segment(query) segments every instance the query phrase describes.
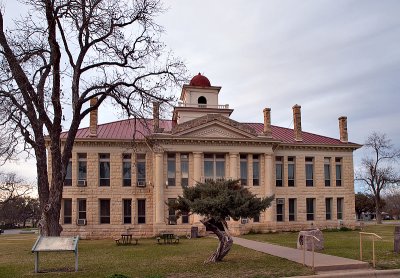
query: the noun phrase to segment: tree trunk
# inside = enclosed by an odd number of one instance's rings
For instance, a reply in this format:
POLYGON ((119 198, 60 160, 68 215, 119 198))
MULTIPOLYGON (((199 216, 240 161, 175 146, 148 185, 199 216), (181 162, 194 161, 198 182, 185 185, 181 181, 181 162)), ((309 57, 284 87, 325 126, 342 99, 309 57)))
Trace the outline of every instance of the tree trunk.
POLYGON ((382 215, 380 210, 377 206, 376 211, 376 223, 378 224, 382 224, 382 215))
POLYGON ((376 219, 376 223, 378 224, 382 224, 382 217, 381 210, 380 205, 381 207, 381 202, 380 197, 376 196, 375 201, 375 205, 376 219))
POLYGON ((49 179, 47 169, 48 165, 47 162, 47 158, 44 152, 41 152, 42 149, 36 151, 39 194, 39 198, 41 211, 41 219, 39 223, 40 234, 46 236, 60 236, 62 229, 60 223, 59 225, 63 185, 63 179, 65 175, 65 170, 61 162, 61 152, 58 147, 53 144, 49 151, 51 172, 51 186, 49 186, 49 179))
POLYGON ((206 220, 201 220, 202 223, 215 234, 216 234, 219 240, 219 242, 218 246, 216 250, 204 263, 213 263, 221 261, 227 255, 231 248, 233 244, 233 240, 228 231, 226 223, 222 222, 225 231, 221 231, 218 227, 208 221, 212 220, 210 219, 206 220))

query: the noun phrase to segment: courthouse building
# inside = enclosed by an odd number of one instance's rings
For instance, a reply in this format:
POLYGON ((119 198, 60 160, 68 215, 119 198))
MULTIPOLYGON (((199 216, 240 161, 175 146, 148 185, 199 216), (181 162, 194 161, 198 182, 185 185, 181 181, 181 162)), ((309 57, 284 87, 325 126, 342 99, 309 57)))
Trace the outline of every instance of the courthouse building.
POLYGON ((295 230, 314 227, 324 228, 353 227, 355 223, 353 170, 353 153, 360 145, 348 142, 347 117, 339 117, 338 139, 301 131, 301 106, 293 105, 293 129, 271 125, 271 108, 263 109, 264 123, 241 123, 230 118, 233 111, 228 105, 221 105, 218 100, 221 87, 213 86, 205 76, 198 74, 183 88, 178 105, 174 107, 172 119, 159 119, 159 105, 155 103, 153 109, 153 119, 141 120, 128 119, 99 125, 97 121, 97 113, 101 113, 101 109, 90 114, 90 127, 78 130, 64 186, 61 219, 64 235, 78 234, 84 238, 115 237, 127 231, 134 234, 152 236, 166 230, 181 234, 189 233, 192 226, 198 226, 201 234, 205 230, 198 215, 184 215, 177 220, 165 203, 181 194, 183 188, 210 179, 239 179, 242 186, 261 197, 275 195, 275 199, 270 208, 253 219, 229 220, 228 224, 233 234, 245 233, 251 229, 255 231, 295 230))

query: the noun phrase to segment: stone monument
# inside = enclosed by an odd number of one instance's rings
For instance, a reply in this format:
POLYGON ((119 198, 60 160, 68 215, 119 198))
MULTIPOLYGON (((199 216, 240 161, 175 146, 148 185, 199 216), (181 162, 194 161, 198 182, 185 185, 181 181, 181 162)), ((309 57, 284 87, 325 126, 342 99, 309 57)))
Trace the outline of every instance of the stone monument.
POLYGON ((315 251, 319 251, 324 249, 324 240, 322 232, 318 229, 310 229, 308 230, 300 231, 298 235, 297 244, 297 248, 299 249, 303 249, 303 245, 306 244, 306 250, 311 252, 312 248, 312 241, 314 240, 314 248, 315 251), (311 237, 312 236, 315 236, 319 241, 316 240, 311 237), (305 235, 311 235, 311 236, 307 236, 305 235))

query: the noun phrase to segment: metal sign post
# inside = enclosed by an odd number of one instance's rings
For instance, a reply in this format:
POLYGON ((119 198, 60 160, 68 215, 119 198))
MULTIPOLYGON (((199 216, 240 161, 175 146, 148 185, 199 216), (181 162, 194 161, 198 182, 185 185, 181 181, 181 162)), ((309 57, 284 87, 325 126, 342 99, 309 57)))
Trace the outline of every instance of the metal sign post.
POLYGON ((39 236, 32 248, 32 252, 35 256, 35 273, 39 272, 39 252, 55 252, 70 251, 74 252, 75 256, 75 271, 78 272, 78 246, 79 236, 73 237, 51 237, 39 236))

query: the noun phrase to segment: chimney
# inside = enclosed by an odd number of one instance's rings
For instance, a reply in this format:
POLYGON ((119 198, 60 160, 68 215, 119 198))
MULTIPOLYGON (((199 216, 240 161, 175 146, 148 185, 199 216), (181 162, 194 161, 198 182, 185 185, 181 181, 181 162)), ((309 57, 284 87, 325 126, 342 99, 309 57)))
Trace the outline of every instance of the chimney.
POLYGON ((338 118, 339 122, 340 140, 341 142, 346 143, 348 142, 348 138, 347 123, 347 118, 346 116, 342 116, 338 118))
MULTIPOLYGON (((98 109, 97 109, 90 111, 90 124, 89 129, 90 133, 90 137, 97 137, 97 132, 98 114, 98 109)), ((97 98, 91 98, 90 101, 90 107, 92 107, 96 105, 98 100, 97 98)))
POLYGON ((264 127, 263 131, 264 135, 268 137, 272 137, 271 122, 271 108, 266 108, 263 110, 264 116, 264 127))
POLYGON ((158 102, 153 102, 153 132, 155 133, 159 132, 159 113, 160 103, 158 102))
POLYGON ((296 141, 302 141, 302 137, 301 118, 301 106, 296 104, 292 107, 293 111, 294 132, 294 136, 296 141))

